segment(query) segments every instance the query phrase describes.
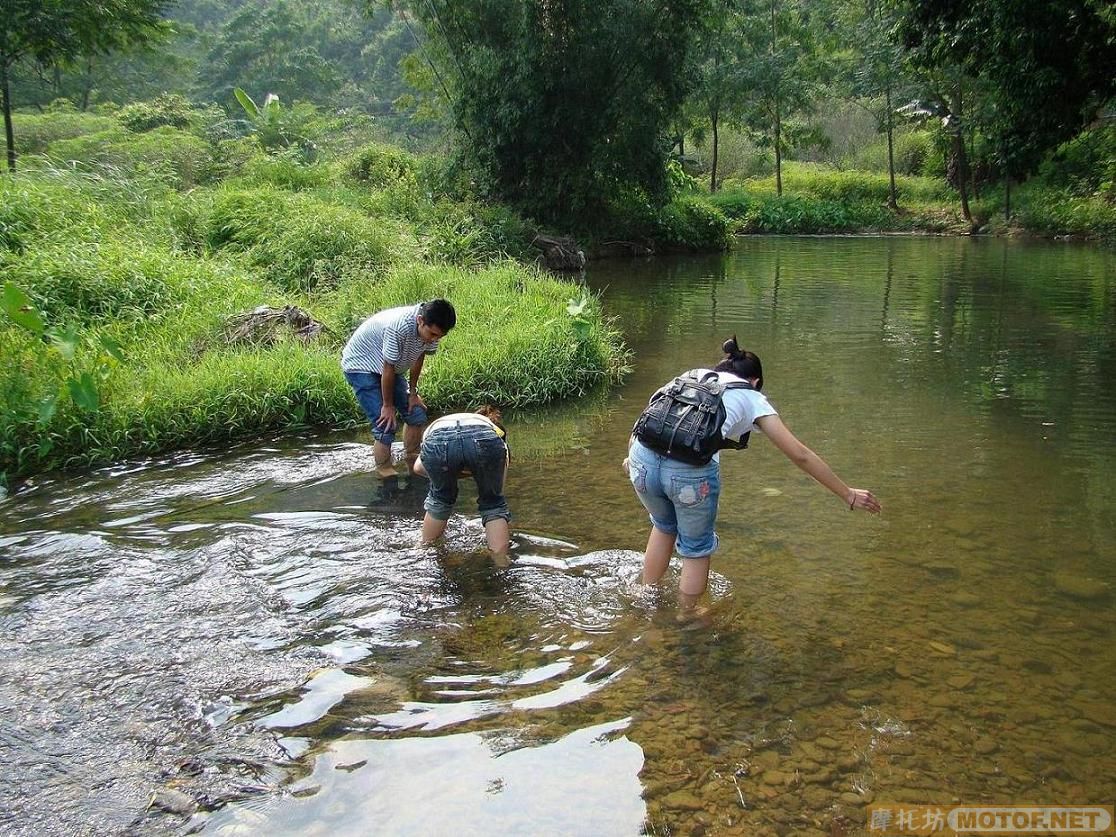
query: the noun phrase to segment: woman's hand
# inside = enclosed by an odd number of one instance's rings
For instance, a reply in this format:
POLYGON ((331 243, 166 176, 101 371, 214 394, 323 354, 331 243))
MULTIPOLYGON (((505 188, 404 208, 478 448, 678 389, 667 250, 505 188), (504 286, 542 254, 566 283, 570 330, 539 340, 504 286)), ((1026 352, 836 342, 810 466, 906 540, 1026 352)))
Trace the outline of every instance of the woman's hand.
POLYGON ((882 509, 880 503, 870 490, 862 489, 850 488, 846 497, 850 511, 859 508, 873 514, 878 514, 882 509))

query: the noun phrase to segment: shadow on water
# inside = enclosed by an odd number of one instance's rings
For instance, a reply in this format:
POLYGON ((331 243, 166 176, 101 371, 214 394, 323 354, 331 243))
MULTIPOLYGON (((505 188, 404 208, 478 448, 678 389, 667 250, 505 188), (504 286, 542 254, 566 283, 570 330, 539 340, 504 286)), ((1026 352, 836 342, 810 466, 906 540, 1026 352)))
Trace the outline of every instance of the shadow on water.
POLYGON ((416 544, 426 482, 403 474, 382 482, 372 475, 371 448, 359 434, 290 438, 218 455, 187 454, 37 482, 0 504, 0 707, 1 825, 7 833, 367 833, 539 833, 817 835, 857 832, 870 802, 1108 803, 1116 796, 1113 614, 1116 435, 1116 265, 1109 254, 1002 242, 902 239, 746 239, 727 257, 616 263, 590 274, 636 353, 628 384, 569 406, 511 415, 514 546, 507 567, 490 560, 468 484, 440 547, 416 544), (727 460, 708 626, 689 631, 675 623, 673 581, 653 592, 636 584, 647 524, 619 467, 629 429, 648 393, 679 370, 708 359, 732 331, 763 357, 770 396, 791 427, 851 482, 871 486, 886 504, 882 520, 850 515, 761 441, 727 460))

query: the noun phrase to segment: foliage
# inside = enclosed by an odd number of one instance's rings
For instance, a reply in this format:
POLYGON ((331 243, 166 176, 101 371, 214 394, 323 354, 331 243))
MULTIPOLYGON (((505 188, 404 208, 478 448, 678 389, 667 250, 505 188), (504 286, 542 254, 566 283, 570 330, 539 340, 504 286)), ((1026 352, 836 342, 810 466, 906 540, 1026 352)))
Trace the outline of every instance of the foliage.
POLYGON ((1048 151, 1075 135, 1116 92, 1116 76, 1112 59, 1116 22, 1110 5, 1100 0, 1054 0, 1050 2, 1021 4, 1007 0, 973 0, 963 4, 945 0, 926 0, 904 6, 903 35, 916 63, 931 70, 955 65, 986 83, 988 105, 980 115, 981 127, 1008 175, 1018 178, 1033 171, 1048 151))
MULTIPOLYGON (((119 0, 110 4, 93 0, 71 0, 65 3, 44 3, 39 0, 6 0, 4 13, 0 18, 0 90, 3 96, 3 114, 9 137, 12 125, 11 118, 10 71, 17 61, 28 59, 42 66, 70 61, 80 56, 104 53, 153 38, 161 32, 161 15, 170 0, 119 0)), ((15 147, 8 141, 8 168, 15 170, 15 147)))
POLYGON ((661 139, 684 99, 689 82, 681 72, 709 0, 651 5, 635 0, 512 3, 507 0, 480 0, 472 3, 412 3, 411 13, 425 24, 430 55, 434 58, 451 107, 462 150, 475 161, 493 194, 541 221, 585 229, 607 218, 608 201, 620 190, 633 184, 659 205, 669 198, 664 167, 667 150, 661 139))
POLYGON ((1039 172, 1042 183, 1065 189, 1074 196, 1082 197, 1102 192, 1109 196, 1109 201, 1116 201, 1116 123, 1109 122, 1099 124, 1060 146, 1042 165, 1039 172))
POLYGON ((150 101, 138 101, 121 108, 117 115, 119 122, 130 131, 139 133, 149 131, 157 127, 166 126, 185 129, 191 127, 194 117, 194 109, 183 96, 175 94, 167 94, 150 101))
POLYGON ((267 93, 260 106, 240 87, 234 89, 235 98, 245 112, 250 130, 254 132, 263 148, 270 150, 278 150, 296 147, 309 155, 314 149, 314 143, 298 130, 299 113, 282 108, 278 95, 267 93))
POLYGON ((353 155, 347 165, 347 172, 353 178, 374 188, 384 187, 397 181, 414 178, 417 166, 414 156, 395 148, 378 143, 365 146, 353 155))
POLYGON ((263 269, 270 280, 286 290, 310 290, 322 284, 334 284, 344 276, 360 274, 367 278, 381 273, 389 264, 413 255, 417 248, 401 226, 370 218, 355 210, 309 196, 285 194, 277 190, 259 189, 227 189, 215 200, 207 223, 209 244, 214 247, 231 247, 244 252, 250 263, 263 269))
POLYGON ((672 250, 683 249, 706 251, 714 251, 727 249, 730 239, 731 226, 727 217, 714 205, 692 198, 677 199, 660 210, 656 224, 651 236, 659 247, 672 250))

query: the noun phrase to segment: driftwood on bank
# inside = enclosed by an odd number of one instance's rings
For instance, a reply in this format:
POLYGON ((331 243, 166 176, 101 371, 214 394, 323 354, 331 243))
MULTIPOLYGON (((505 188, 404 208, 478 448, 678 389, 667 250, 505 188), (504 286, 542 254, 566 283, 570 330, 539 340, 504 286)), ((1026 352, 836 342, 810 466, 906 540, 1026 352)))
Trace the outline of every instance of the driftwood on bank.
POLYGON ((535 236, 532 244, 543 252, 543 258, 547 268, 554 271, 580 271, 584 269, 586 262, 586 257, 584 252, 573 239, 546 235, 540 233, 535 236))
POLYGON ((656 254, 652 242, 638 241, 613 240, 600 243, 593 254, 594 258, 636 257, 649 256, 656 254))
POLYGON ((224 334, 225 342, 231 345, 271 346, 287 337, 293 337, 303 343, 310 343, 329 331, 324 324, 316 320, 306 311, 296 306, 286 306, 279 308, 260 306, 251 311, 231 316, 225 321, 224 334))

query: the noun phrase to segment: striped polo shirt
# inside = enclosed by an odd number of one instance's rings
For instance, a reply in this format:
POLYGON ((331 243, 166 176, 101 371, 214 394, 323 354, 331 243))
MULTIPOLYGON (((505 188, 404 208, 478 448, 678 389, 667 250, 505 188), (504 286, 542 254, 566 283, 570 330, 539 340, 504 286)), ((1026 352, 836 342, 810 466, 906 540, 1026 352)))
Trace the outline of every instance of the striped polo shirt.
POLYGON ((385 362, 392 364, 398 373, 408 371, 422 354, 435 354, 439 341, 423 342, 419 337, 417 319, 420 305, 411 305, 381 311, 366 319, 351 336, 342 353, 341 368, 346 372, 360 372, 381 374, 385 362))

